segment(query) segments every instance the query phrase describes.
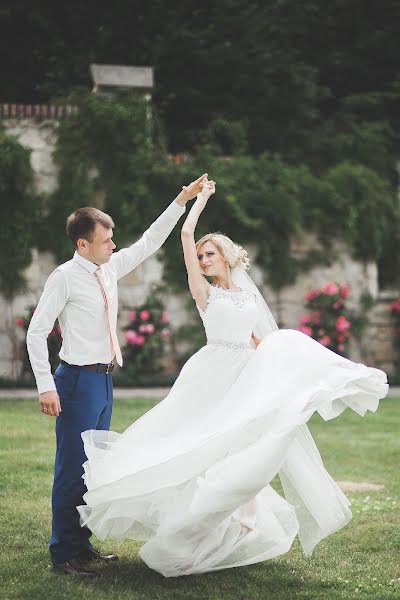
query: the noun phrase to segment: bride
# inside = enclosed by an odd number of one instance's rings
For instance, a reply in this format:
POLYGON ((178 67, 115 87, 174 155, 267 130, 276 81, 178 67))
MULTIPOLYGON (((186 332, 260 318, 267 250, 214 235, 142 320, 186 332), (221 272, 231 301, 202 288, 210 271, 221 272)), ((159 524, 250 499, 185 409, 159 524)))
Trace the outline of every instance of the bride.
POLYGON ((351 518, 350 503, 326 470, 306 423, 316 410, 325 420, 335 418, 348 407, 361 415, 377 409, 378 401, 387 394, 386 376, 382 371, 355 363, 332 352, 304 334, 294 330, 279 330, 265 302, 247 273, 249 261, 245 250, 222 234, 207 234, 195 244, 194 235, 197 222, 215 188, 214 182, 208 181, 198 196, 182 228, 182 244, 190 289, 206 331, 207 344, 188 360, 167 397, 121 434, 105 431, 86 431, 82 435, 88 460, 85 464, 86 504, 78 507, 82 525, 86 525, 100 538, 127 538, 145 541, 139 553, 147 565, 167 577, 206 572, 264 561, 287 552, 297 534, 305 554, 310 555, 318 542, 344 526, 351 518), (269 483, 278 473, 285 495, 279 495, 269 483))

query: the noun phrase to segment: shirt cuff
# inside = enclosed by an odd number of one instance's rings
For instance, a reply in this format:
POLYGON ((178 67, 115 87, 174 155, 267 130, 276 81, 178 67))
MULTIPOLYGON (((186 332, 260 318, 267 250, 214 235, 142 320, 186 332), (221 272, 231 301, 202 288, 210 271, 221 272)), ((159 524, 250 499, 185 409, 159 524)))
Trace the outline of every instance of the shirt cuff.
POLYGON ((184 206, 179 205, 175 200, 167 207, 167 208, 165 212, 176 218, 181 216, 186 210, 186 205, 184 206))
POLYGON ((41 394, 48 391, 56 391, 56 388, 54 380, 52 375, 51 374, 49 375, 45 375, 37 379, 37 383, 38 393, 41 394))

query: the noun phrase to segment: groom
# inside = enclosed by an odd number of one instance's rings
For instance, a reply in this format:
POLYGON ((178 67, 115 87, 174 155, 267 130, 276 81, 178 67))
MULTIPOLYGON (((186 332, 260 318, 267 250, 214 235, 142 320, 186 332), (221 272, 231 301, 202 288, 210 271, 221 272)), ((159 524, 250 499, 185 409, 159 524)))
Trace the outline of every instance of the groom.
POLYGON ((86 490, 82 477, 86 458, 81 437, 82 432, 90 429, 109 430, 113 401, 112 376, 114 358, 122 366, 122 356, 116 332, 118 298, 117 281, 135 268, 162 245, 185 210, 186 203, 200 192, 207 175, 204 174, 181 191, 175 199, 135 244, 114 253, 116 247, 112 239, 114 224, 110 216, 95 208, 80 208, 68 217, 66 231, 75 247, 75 253, 72 259, 56 268, 47 281, 27 332, 27 347, 39 394, 39 408, 45 415, 56 416, 56 438, 57 442, 52 500, 53 517, 50 550, 53 566, 57 571, 82 577, 93 577, 97 575, 85 565, 92 560, 106 561, 117 560, 117 555, 102 555, 94 550, 89 540, 91 533, 89 529, 80 527, 77 506, 83 504, 82 497, 86 490), (48 358, 47 337, 58 317, 63 339, 60 355, 61 363, 52 377, 48 358))

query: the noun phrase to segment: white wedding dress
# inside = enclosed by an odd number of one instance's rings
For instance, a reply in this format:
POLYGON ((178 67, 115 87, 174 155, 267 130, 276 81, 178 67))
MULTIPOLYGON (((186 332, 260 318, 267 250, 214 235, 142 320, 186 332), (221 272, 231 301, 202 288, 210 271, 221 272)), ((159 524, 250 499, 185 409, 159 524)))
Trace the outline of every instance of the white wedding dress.
POLYGON ((87 505, 78 507, 82 525, 86 525, 100 538, 128 538, 146 541, 139 553, 148 566, 166 576, 180 576, 251 564, 278 556, 288 551, 297 533, 305 553, 309 556, 318 542, 347 523, 351 517, 349 502, 325 469, 306 423, 316 410, 326 420, 338 416, 347 406, 363 416, 367 410, 375 411, 388 389, 385 372, 352 362, 332 352, 296 330, 278 330, 267 335, 255 351, 249 342, 257 319, 255 296, 245 289, 233 291, 211 285, 207 309, 200 312, 209 342, 188 360, 167 397, 121 434, 104 431, 86 431, 82 435, 88 460, 84 465, 87 490, 84 499, 87 505), (286 497, 280 496, 269 484, 278 472, 286 497))

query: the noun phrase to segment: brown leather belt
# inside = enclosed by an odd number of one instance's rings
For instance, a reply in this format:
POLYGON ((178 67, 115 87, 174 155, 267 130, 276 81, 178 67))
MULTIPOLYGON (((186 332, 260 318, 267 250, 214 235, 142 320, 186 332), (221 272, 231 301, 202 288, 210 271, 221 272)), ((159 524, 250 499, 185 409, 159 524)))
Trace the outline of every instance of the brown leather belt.
POLYGON ((100 364, 100 363, 85 365, 78 365, 70 364, 66 362, 63 360, 59 361, 64 365, 68 367, 74 367, 79 368, 90 371, 99 373, 103 373, 107 374, 112 373, 114 369, 114 365, 113 363, 107 364, 100 364))

